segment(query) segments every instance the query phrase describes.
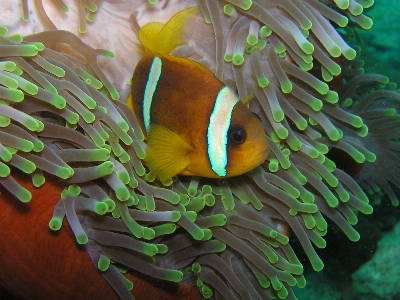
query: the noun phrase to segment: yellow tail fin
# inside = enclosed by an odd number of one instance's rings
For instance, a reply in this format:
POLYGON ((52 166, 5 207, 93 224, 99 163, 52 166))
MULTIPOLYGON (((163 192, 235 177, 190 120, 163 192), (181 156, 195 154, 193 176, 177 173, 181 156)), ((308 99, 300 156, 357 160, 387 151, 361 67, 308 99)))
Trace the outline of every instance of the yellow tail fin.
POLYGON ((140 29, 139 34, 139 38, 145 49, 147 51, 155 52, 166 55, 173 51, 179 45, 183 44, 183 33, 185 28, 185 24, 189 19, 200 11, 198 7, 196 6, 181 11, 174 15, 165 25, 159 22, 155 22, 147 24, 140 29))

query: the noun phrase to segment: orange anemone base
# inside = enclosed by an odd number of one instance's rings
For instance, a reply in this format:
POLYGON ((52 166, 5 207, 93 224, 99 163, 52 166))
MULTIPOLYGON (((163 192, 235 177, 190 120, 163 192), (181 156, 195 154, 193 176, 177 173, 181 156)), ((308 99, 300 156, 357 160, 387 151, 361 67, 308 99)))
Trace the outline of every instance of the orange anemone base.
MULTIPOLYGON (((32 200, 28 203, 22 203, 0 186, 0 284, 13 294, 24 299, 59 300, 68 299, 118 299, 117 295, 94 265, 85 249, 78 245, 66 221, 57 233, 49 229, 48 223, 52 216, 53 209, 60 196, 63 186, 58 179, 46 175, 46 183, 40 188, 35 188, 28 177, 13 170, 13 176, 18 182, 32 193, 32 200)), ((138 300, 177 300, 181 299, 192 300, 202 299, 198 289, 189 285, 166 282, 153 279, 134 272, 124 275, 135 284, 132 294, 138 300)))

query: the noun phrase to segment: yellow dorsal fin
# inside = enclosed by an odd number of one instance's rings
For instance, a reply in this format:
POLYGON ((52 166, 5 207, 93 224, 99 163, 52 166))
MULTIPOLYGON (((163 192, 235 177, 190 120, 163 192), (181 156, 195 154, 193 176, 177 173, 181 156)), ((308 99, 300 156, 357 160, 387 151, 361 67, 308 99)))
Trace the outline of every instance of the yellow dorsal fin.
POLYGON ((199 8, 196 6, 181 11, 174 15, 165 25, 158 22, 154 22, 147 24, 140 29, 139 34, 139 38, 144 47, 147 51, 155 52, 166 55, 173 51, 179 45, 183 44, 183 35, 185 27, 185 23, 194 15, 199 12, 199 8))
POLYGON ((148 137, 148 147, 146 153, 145 161, 151 171, 155 173, 159 177, 162 182, 165 182, 174 176, 178 174, 190 164, 188 153, 194 149, 177 134, 170 130, 160 125, 150 125, 148 137))

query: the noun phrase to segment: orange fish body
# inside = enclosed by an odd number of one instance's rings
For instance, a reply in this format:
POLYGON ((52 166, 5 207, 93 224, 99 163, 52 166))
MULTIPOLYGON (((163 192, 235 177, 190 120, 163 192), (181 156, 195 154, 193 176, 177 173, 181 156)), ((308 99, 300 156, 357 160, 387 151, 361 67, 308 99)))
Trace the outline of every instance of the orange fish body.
POLYGON ((165 26, 155 22, 148 24, 141 29, 139 36, 146 50, 146 54, 138 64, 132 77, 132 97, 127 103, 134 111, 147 137, 148 147, 145 160, 149 168, 164 182, 176 174, 199 176, 213 178, 237 176, 251 170, 265 161, 268 153, 268 147, 261 122, 237 97, 233 91, 218 79, 207 69, 198 63, 190 59, 174 57, 166 54, 176 47, 180 40, 173 37, 181 35, 183 22, 199 10, 196 8, 190 8, 176 14, 165 26), (169 45, 164 45, 158 41, 166 41, 169 45))

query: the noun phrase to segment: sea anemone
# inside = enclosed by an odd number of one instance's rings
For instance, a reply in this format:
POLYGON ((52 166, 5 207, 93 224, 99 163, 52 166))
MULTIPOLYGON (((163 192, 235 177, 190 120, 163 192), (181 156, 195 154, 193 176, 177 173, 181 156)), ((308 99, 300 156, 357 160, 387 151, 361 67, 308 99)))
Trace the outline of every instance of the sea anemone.
MULTIPOLYGON (((361 163, 373 161, 375 149, 365 150, 350 143, 351 135, 366 141, 366 128, 379 120, 367 122, 370 105, 367 100, 349 110, 345 99, 361 94, 360 85, 349 80, 345 86, 355 87, 352 92, 331 90, 327 84, 342 73, 336 59, 353 60, 356 54, 334 27, 345 27, 349 21, 366 29, 371 27, 372 21, 361 12, 374 1, 317 1, 313 0, 263 1, 232 0, 228 1, 201 0, 197 1, 167 1, 95 2, 79 1, 79 32, 89 31, 91 25, 86 26, 85 19, 102 23, 100 14, 112 9, 117 28, 133 29, 115 34, 112 22, 107 23, 111 41, 120 39, 118 45, 111 45, 106 32, 100 30, 85 42, 72 33, 60 30, 42 10, 40 0, 36 5, 44 31, 25 37, 8 34, 6 27, 0 27, 0 112, 0 185, 22 202, 31 201, 32 193, 16 180, 17 169, 30 176, 34 186, 40 189, 52 175, 60 179, 58 183, 62 190, 58 200, 51 204, 54 209, 49 225, 52 230, 59 231, 65 218, 78 244, 86 250, 99 270, 121 299, 131 299, 132 282, 123 275, 127 270, 149 277, 172 282, 183 282, 197 286, 204 297, 219 299, 296 299, 291 286, 304 287, 303 266, 289 244, 289 234, 297 238, 316 271, 324 267, 312 244, 323 249, 328 225, 325 217, 332 220, 354 242, 360 238, 352 226, 357 223, 356 211, 369 214, 373 211, 366 195, 356 181, 326 156, 331 147, 339 147, 361 163), (135 65, 142 55, 135 31, 148 22, 156 20, 166 22, 176 11, 198 4, 203 14, 189 21, 186 34, 187 42, 174 50, 172 55, 189 57, 200 62, 236 91, 241 99, 254 92, 248 107, 262 120, 271 151, 265 163, 244 175, 235 178, 212 180, 196 177, 176 177, 170 186, 165 186, 149 173, 143 161, 146 145, 135 115, 124 103, 129 92, 129 81, 135 65), (111 57, 114 53, 99 48, 116 49, 116 57, 106 62, 101 56, 111 57)), ((393 137, 376 133, 393 148, 393 162, 399 160, 393 137)), ((390 195, 386 182, 373 179, 390 195)), ((360 177, 361 187, 366 181, 375 189, 367 177, 360 177)), ((68 9, 62 1, 56 1, 64 12, 68 9)), ((25 0, 23 18, 29 18, 25 0)), ((362 76, 369 82, 382 80, 362 76)), ((386 179, 396 185, 395 177, 386 179)), ((20 29, 9 26, 13 33, 20 29)))
POLYGON ((347 132, 345 129, 345 134, 340 146, 331 144, 332 147, 339 148, 352 156, 353 162, 348 165, 348 169, 359 170, 356 174, 353 174, 355 179, 360 185, 372 198, 376 204, 380 204, 380 196, 385 195, 391 200, 393 206, 398 206, 399 202, 396 191, 400 185, 400 183, 396 174, 399 174, 399 151, 398 142, 400 135, 398 127, 399 117, 398 111, 399 107, 400 94, 395 89, 396 85, 390 83, 387 77, 376 74, 361 74, 352 78, 345 83, 340 90, 341 106, 361 117, 367 127, 357 132, 347 132), (368 135, 368 138, 362 138, 368 135), (368 127, 368 131, 364 130, 368 127))

